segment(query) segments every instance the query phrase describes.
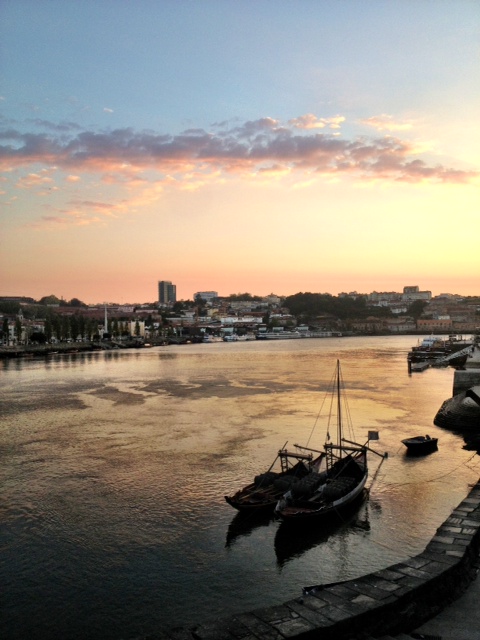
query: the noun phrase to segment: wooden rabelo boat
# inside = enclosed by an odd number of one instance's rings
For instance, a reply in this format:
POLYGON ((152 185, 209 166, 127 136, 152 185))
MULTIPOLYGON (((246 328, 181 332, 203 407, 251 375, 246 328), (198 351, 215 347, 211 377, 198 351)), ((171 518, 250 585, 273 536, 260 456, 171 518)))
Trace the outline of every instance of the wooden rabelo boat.
POLYGON ((327 427, 327 435, 324 449, 316 459, 311 472, 282 496, 275 508, 275 515, 286 522, 307 522, 312 520, 335 518, 342 510, 356 501, 364 491, 368 476, 367 452, 372 451, 378 455, 382 456, 368 447, 369 440, 378 440, 378 432, 370 430, 366 444, 362 445, 344 438, 344 429, 353 434, 350 416, 339 362, 338 360, 327 397, 331 399, 327 427), (336 441, 331 440, 329 431, 336 419, 336 441))
POLYGON ((293 485, 309 475, 315 460, 312 452, 306 452, 290 451, 286 449, 287 442, 278 452, 269 470, 255 477, 254 481, 230 496, 224 496, 227 503, 239 511, 258 512, 272 512, 281 496, 293 485), (279 472, 273 470, 279 460, 280 466, 279 472))
POLYGON ((407 448, 407 453, 411 455, 424 455, 432 452, 438 449, 438 438, 433 438, 428 435, 424 436, 416 436, 408 438, 402 440, 402 442, 407 448))

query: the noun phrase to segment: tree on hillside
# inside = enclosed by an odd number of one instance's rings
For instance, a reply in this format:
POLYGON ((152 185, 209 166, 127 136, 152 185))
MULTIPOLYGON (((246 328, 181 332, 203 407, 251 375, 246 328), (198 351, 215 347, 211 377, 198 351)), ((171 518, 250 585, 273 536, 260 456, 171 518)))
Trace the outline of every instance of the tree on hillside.
POLYGON ((41 317, 44 315, 42 310, 39 311, 39 306, 37 305, 22 305, 21 310, 22 308, 22 314, 24 318, 33 319, 37 317, 41 317))
POLYGON ((69 333, 72 339, 76 340, 80 332, 79 325, 79 319, 78 315, 75 314, 70 317, 70 328, 69 333))
POLYGON ((255 296, 249 293, 239 293, 235 294, 230 294, 227 299, 232 302, 233 301, 259 301, 262 299, 261 296, 255 296))
POLYGON ((67 316, 63 316, 62 315, 60 324, 61 326, 61 340, 67 340, 70 336, 70 318, 67 316))
POLYGON ((92 340, 94 335, 97 333, 97 325, 96 321, 91 318, 87 318, 85 322, 84 335, 87 340, 92 340))
POLYGON ((182 301, 176 301, 173 305, 172 310, 174 314, 178 314, 186 308, 186 306, 184 302, 182 301))
POLYGON ((30 339, 30 341, 34 343, 41 344, 41 345, 45 344, 46 340, 46 336, 44 332, 39 331, 35 331, 31 334, 30 339))
POLYGON ((72 298, 68 304, 68 306, 75 307, 82 307, 86 308, 87 306, 86 304, 77 298, 72 298))
POLYGON ((20 303, 16 301, 1 301, 0 304, 0 312, 10 315, 15 315, 19 312, 20 308, 20 303))
POLYGON ((56 305, 60 305, 61 301, 61 300, 54 295, 53 294, 48 296, 43 297, 39 300, 39 304, 47 306, 56 305))
POLYGON ((313 319, 324 314, 328 314, 342 320, 349 318, 365 318, 369 316, 382 317, 391 316, 391 311, 386 308, 376 307, 367 305, 367 301, 365 296, 352 297, 348 296, 336 297, 330 294, 310 293, 298 293, 292 296, 288 296, 285 300, 285 304, 292 315, 299 317, 308 322, 309 319, 313 319))
POLYGON ((416 320, 421 316, 426 306, 428 306, 427 302, 423 300, 416 300, 410 304, 407 310, 407 315, 412 317, 416 320))
POLYGON ((3 343, 8 344, 9 340, 9 325, 8 318, 4 316, 3 320, 2 331, 2 339, 3 343))
POLYGON ((78 319, 78 333, 81 337, 83 339, 85 338, 86 328, 86 320, 84 316, 79 314, 78 319))
POLYGON ((45 321, 44 327, 44 331, 46 339, 49 343, 51 341, 53 334, 53 329, 51 317, 47 317, 45 321))
POLYGON ((22 324, 21 320, 17 316, 15 323, 15 334, 17 341, 17 342, 21 342, 22 334, 22 324))

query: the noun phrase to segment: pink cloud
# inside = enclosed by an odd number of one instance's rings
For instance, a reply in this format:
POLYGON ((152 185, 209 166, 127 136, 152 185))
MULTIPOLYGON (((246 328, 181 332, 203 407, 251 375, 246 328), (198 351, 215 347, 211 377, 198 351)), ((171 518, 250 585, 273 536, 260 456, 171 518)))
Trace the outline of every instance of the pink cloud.
POLYGON ((246 175, 280 166, 292 172, 305 170, 338 176, 343 173, 354 174, 359 177, 417 182, 427 180, 441 182, 467 182, 479 174, 441 165, 432 165, 420 159, 411 143, 389 136, 367 138, 359 137, 347 140, 332 133, 319 132, 323 127, 338 128, 345 118, 338 116, 318 119, 311 113, 290 121, 286 126, 272 118, 262 118, 214 133, 199 129, 189 129, 177 135, 137 131, 130 128, 99 132, 85 131, 76 134, 26 133, 11 129, 0 132, 0 165, 6 169, 36 165, 57 166, 66 171, 89 172, 105 176, 105 180, 142 180, 138 173, 148 169, 160 173, 160 179, 173 174, 178 182, 185 173, 207 174, 216 173, 246 175))

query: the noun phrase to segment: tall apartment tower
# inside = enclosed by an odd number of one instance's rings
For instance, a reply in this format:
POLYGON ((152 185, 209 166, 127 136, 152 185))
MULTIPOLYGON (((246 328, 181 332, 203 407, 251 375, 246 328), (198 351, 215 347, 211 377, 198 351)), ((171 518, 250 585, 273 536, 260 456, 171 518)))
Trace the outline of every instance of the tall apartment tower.
POLYGON ((163 304, 165 305, 172 304, 176 302, 176 286, 170 281, 158 281, 158 296, 159 304, 163 304))

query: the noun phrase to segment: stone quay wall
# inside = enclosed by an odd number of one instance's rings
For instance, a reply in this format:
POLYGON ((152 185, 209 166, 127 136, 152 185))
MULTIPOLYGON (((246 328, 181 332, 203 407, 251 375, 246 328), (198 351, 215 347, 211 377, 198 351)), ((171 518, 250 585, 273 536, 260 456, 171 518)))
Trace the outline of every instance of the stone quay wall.
POLYGON ((467 360, 463 369, 459 369, 454 371, 453 394, 454 396, 472 387, 480 384, 480 346, 477 345, 474 349, 471 355, 467 360))
POLYGON ((149 635, 147 640, 281 640, 285 639, 306 640, 339 640, 362 639, 409 632, 417 628, 461 595, 475 578, 480 545, 480 479, 466 497, 439 528, 423 552, 403 562, 350 581, 317 587, 303 596, 276 606, 259 609, 187 628, 179 627, 149 635))

